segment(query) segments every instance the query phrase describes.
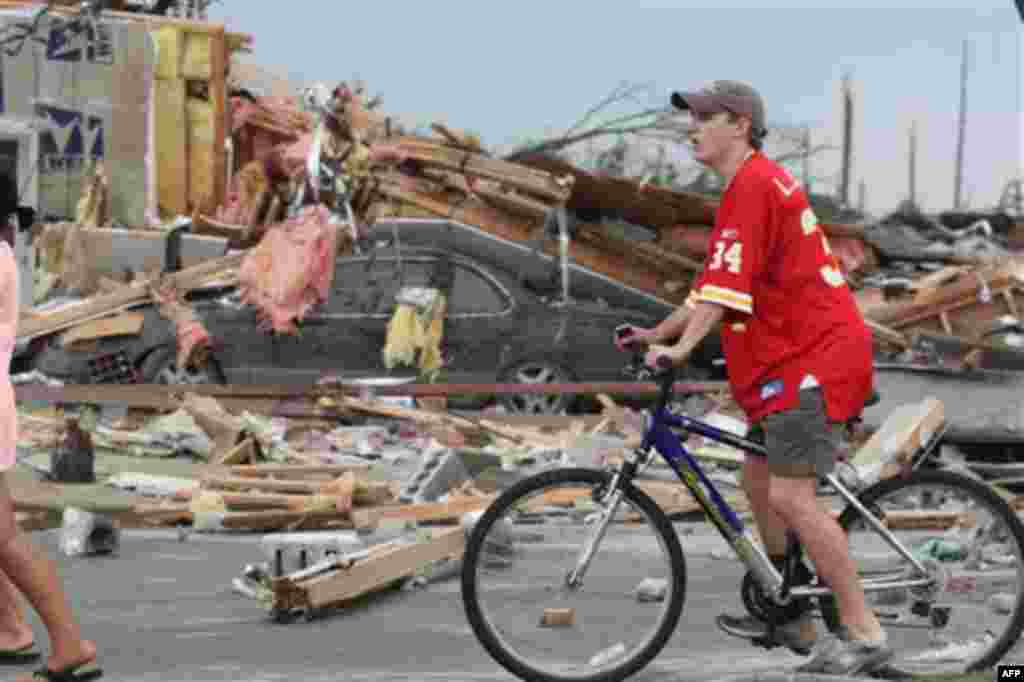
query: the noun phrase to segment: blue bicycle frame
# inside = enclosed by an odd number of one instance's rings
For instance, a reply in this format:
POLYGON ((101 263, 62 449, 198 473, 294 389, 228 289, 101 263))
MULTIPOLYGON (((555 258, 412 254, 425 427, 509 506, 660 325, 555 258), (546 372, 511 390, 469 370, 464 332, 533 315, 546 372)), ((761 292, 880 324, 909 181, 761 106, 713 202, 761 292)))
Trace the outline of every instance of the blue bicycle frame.
POLYGON ((709 519, 748 567, 752 570, 768 593, 778 594, 784 585, 783 576, 759 547, 743 522, 706 475, 696 458, 684 447, 682 440, 671 428, 679 428, 689 433, 695 433, 754 454, 768 455, 763 445, 722 430, 688 416, 673 414, 662 400, 652 413, 647 413, 639 452, 647 453, 653 448, 657 451, 688 489, 709 519))
MULTIPOLYGON (((697 460, 684 446, 682 440, 672 429, 678 428, 757 455, 767 456, 767 451, 763 445, 717 428, 701 421, 671 412, 667 405, 672 382, 670 377, 663 386, 662 395, 653 411, 646 413, 641 445, 627 463, 630 479, 637 472, 637 458, 648 459, 651 448, 656 450, 689 490, 705 514, 751 572, 766 594, 783 604, 790 598, 826 594, 832 592, 828 587, 789 586, 786 579, 761 548, 743 522, 706 475, 697 460)), ((919 558, 906 549, 881 522, 862 505, 853 493, 846 489, 833 473, 824 477, 862 517, 896 552, 913 565, 922 576, 928 575, 919 558)), ((928 584, 928 577, 894 582, 886 580, 863 582, 866 590, 878 590, 896 587, 915 587, 928 584)))

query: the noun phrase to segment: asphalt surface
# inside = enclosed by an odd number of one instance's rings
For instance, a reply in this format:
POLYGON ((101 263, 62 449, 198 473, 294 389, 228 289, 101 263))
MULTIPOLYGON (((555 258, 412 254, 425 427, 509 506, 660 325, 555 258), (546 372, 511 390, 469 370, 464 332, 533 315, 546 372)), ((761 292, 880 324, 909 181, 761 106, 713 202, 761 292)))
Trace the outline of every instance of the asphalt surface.
MULTIPOLYGON (((387 682, 439 680, 462 681, 516 680, 494 663, 474 638, 463 615, 458 582, 452 579, 415 590, 377 594, 361 605, 327 613, 311 622, 273 623, 261 605, 232 591, 231 582, 247 563, 264 560, 257 535, 192 534, 182 541, 174 531, 126 531, 115 556, 67 558, 59 553, 57 530, 31 535, 57 562, 87 637, 97 641, 107 680, 150 682, 245 680, 255 682, 279 680, 387 682)), ((678 630, 658 658, 634 678, 637 682, 692 682, 710 680, 811 682, 816 677, 792 675, 791 671, 802 659, 782 649, 768 652, 722 634, 713 625, 717 613, 742 611, 738 588, 742 573, 738 563, 714 557, 726 547, 706 524, 678 524, 689 569, 686 604, 678 630)), ((878 424, 893 407, 931 395, 944 401, 949 419, 969 422, 998 412, 1017 419, 1022 382, 977 382, 892 372, 878 373, 882 403, 864 413, 868 423, 878 424)), ((611 556, 628 574, 630 554, 626 548, 611 556)), ((38 641, 45 644, 45 633, 32 613, 38 641)), ((10 680, 20 671, 11 669, 10 680)), ((837 682, 843 678, 819 678, 837 682)))
MULTIPOLYGON (((125 531, 116 556, 67 558, 59 552, 57 530, 31 536, 60 564, 60 571, 87 636, 98 643, 106 679, 143 682, 247 680, 253 682, 280 680, 390 682, 440 679, 454 681, 517 680, 497 666, 476 641, 463 615, 457 579, 439 582, 418 589, 377 594, 356 607, 328 612, 312 622, 300 619, 288 624, 274 623, 259 603, 232 592, 231 581, 247 563, 264 560, 256 536, 192 535, 182 542, 173 531, 125 531)), ((712 621, 723 609, 739 610, 740 566, 711 556, 725 545, 702 524, 697 534, 683 536, 689 571, 686 605, 678 630, 658 659, 634 678, 638 682, 679 682, 758 673, 784 673, 802 660, 787 652, 766 652, 719 633, 712 621)), ((625 547, 611 556, 627 575, 630 553, 625 547)), ((32 614, 39 642, 45 642, 45 632, 32 614)))

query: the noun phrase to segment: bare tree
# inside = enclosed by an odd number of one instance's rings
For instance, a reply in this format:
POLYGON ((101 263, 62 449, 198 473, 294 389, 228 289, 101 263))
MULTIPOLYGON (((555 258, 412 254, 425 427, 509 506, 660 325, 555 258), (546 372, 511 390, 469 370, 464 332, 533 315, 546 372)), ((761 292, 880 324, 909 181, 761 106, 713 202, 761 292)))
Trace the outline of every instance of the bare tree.
POLYGON ((557 136, 531 142, 516 149, 504 156, 504 160, 517 161, 534 154, 555 154, 579 143, 603 137, 617 137, 624 138, 632 136, 671 140, 677 140, 685 134, 684 127, 669 105, 652 106, 648 103, 654 100, 652 85, 623 82, 588 110, 573 124, 557 136), (607 117, 611 111, 630 104, 641 108, 635 111, 607 117))

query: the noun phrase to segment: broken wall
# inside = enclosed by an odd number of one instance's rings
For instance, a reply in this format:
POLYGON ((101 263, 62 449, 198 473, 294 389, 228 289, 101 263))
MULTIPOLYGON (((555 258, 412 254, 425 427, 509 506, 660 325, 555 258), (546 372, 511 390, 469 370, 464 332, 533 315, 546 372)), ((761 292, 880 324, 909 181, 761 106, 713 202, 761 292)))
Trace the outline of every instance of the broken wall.
POLYGON ((0 42, 5 43, 0 58, 0 117, 32 123, 39 131, 39 154, 33 179, 21 179, 37 183, 39 215, 60 219, 73 217, 91 161, 103 159, 110 181, 112 218, 128 224, 143 225, 147 201, 154 193, 146 162, 151 143, 148 111, 152 105, 150 90, 156 58, 155 45, 142 24, 107 18, 93 25, 72 22, 69 14, 47 14, 36 20, 37 6, 0 9, 0 42))

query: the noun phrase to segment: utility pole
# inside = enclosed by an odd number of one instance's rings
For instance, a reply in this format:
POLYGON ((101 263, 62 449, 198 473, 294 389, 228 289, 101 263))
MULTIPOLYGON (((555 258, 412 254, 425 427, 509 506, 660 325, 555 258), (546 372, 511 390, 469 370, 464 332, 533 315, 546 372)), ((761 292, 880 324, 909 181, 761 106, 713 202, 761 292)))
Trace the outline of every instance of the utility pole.
POLYGON ((960 85, 960 105, 956 159, 954 198, 954 208, 960 210, 962 206, 963 169, 966 119, 967 91, 968 53, 968 43, 965 38, 963 45, 960 85))
POLYGON ((803 138, 801 143, 803 147, 802 170, 802 182, 804 187, 805 193, 809 196, 811 192, 810 182, 809 161, 811 147, 810 126, 806 124, 803 129, 803 138))
POLYGON ((842 81, 843 120, 842 170, 839 201, 841 206, 845 207, 849 205, 849 187, 851 170, 852 148, 853 110, 850 75, 845 74, 842 81))
POLYGON ((867 191, 866 182, 862 179, 859 183, 859 194, 858 209, 861 215, 866 215, 866 195, 867 191))
POLYGON ((916 121, 911 123, 909 142, 909 200, 912 206, 916 206, 916 166, 917 142, 916 121))

